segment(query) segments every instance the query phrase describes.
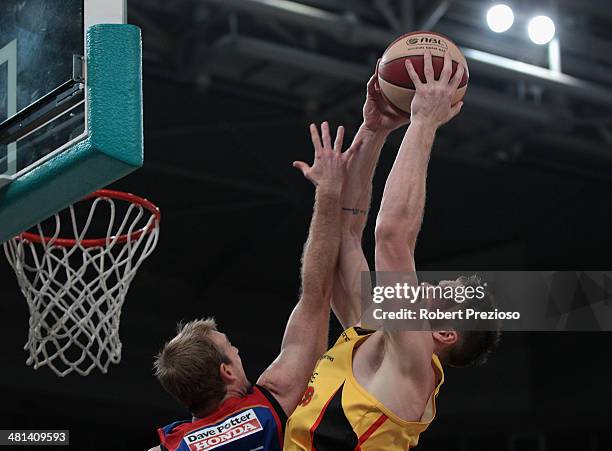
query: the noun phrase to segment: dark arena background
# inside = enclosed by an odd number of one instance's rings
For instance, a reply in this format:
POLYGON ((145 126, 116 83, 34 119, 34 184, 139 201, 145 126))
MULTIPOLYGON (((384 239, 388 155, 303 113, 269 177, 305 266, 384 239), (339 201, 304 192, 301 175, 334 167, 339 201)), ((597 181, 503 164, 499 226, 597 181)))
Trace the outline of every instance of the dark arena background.
MULTIPOLYGON (((45 367, 36 371, 25 365, 29 312, 9 264, 0 260, 0 426, 4 429, 71 429, 71 450, 145 450, 157 444, 155 428, 190 415, 165 393, 152 374, 152 358, 180 321, 213 315, 241 352, 248 375, 253 381, 277 355, 286 320, 298 297, 300 260, 312 209, 313 190, 290 162, 312 158, 307 124, 329 120, 334 127, 343 123, 352 139, 360 123, 366 83, 386 45, 397 36, 411 30, 430 29, 447 35, 465 51, 470 69, 470 84, 461 115, 438 131, 429 171, 427 207, 416 254, 418 269, 463 270, 603 270, 612 268, 612 4, 606 0, 512 1, 517 23, 505 33, 496 34, 487 27, 486 12, 491 4, 483 0, 302 0, 177 0, 173 1, 129 0, 128 22, 142 27, 146 166, 112 186, 153 199, 163 211, 159 246, 136 275, 121 317, 122 361, 103 375, 57 377, 45 367), (517 61, 548 68, 550 47, 532 44, 525 29, 529 16, 545 12, 555 19, 562 71, 572 79, 553 79, 521 69, 517 61)), ((506 333, 497 352, 483 369, 450 370, 438 399, 438 418, 422 436, 418 448, 423 451, 604 451, 612 449, 609 420, 612 409, 611 333, 506 333)), ((374 253, 373 224, 384 184, 403 135, 398 131, 387 142, 376 174, 372 210, 364 244, 370 262, 374 253)), ((330 336, 335 339, 341 328, 334 320, 330 336)))

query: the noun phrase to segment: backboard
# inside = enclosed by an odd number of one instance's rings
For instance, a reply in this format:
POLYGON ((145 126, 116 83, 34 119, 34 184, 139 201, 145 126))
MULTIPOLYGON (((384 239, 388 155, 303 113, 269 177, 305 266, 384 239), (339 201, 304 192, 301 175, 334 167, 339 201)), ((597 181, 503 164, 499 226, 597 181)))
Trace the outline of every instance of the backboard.
POLYGON ((142 104, 140 31, 135 27, 126 24, 126 0, 3 0, 0 12, 0 243, 97 189, 105 186, 142 165, 142 104))

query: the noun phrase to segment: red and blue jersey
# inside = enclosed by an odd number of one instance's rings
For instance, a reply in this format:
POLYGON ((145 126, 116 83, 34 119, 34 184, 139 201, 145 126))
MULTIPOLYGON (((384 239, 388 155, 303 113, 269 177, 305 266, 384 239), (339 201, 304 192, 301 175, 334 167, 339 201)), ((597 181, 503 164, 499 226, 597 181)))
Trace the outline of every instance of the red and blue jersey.
POLYGON ((284 427, 287 420, 286 415, 276 400, 264 387, 254 386, 245 397, 227 399, 211 414, 206 417, 192 421, 178 421, 158 429, 162 451, 205 451, 214 449, 218 451, 281 451, 283 446, 284 427))

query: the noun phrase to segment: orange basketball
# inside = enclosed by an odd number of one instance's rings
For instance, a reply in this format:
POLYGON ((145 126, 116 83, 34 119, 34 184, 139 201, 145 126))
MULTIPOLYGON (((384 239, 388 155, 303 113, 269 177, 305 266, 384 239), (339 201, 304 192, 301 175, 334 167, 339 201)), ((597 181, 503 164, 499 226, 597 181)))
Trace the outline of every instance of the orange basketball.
POLYGON ((452 102, 453 105, 462 100, 466 93, 469 76, 467 62, 460 50, 450 39, 440 34, 427 31, 418 31, 403 35, 390 44, 384 53, 378 67, 378 81, 384 97, 395 107, 405 113, 410 114, 411 103, 415 92, 415 87, 405 67, 405 60, 409 57, 422 83, 426 82, 424 71, 424 51, 431 50, 435 78, 438 79, 443 68, 445 52, 450 52, 452 59, 452 73, 455 73, 459 64, 464 66, 465 72, 452 102))

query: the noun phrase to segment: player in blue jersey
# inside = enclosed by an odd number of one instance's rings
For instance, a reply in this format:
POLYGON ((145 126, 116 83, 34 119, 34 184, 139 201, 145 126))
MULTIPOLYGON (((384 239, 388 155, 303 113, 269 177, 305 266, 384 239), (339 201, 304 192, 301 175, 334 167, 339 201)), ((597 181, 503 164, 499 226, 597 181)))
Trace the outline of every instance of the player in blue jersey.
POLYGON ((238 350, 217 327, 213 319, 197 320, 180 327, 177 335, 165 345, 155 360, 156 375, 163 387, 191 411, 193 419, 173 423, 158 430, 161 445, 153 450, 170 451, 192 451, 214 449, 219 451, 240 450, 281 450, 286 418, 298 404, 317 361, 327 348, 333 274, 339 252, 341 229, 341 198, 347 166, 359 145, 354 145, 345 152, 341 151, 344 132, 343 127, 339 128, 333 145, 328 124, 323 122, 320 136, 317 128, 312 124, 310 129, 315 155, 314 164, 310 166, 302 161, 292 164, 316 185, 315 204, 308 237, 303 254, 301 296, 288 321, 278 357, 259 378, 253 386, 246 377, 238 350))

